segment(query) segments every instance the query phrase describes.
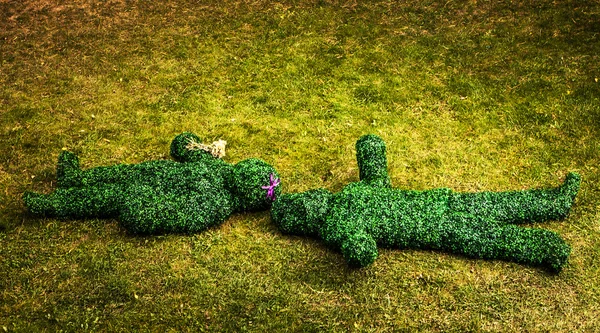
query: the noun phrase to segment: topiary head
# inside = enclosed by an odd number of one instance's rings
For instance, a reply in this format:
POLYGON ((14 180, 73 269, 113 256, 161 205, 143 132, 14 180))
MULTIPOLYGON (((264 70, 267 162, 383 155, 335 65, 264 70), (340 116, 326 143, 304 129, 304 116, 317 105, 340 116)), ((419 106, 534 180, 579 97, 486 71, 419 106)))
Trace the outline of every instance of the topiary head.
POLYGON ((251 158, 237 163, 233 168, 231 179, 230 181, 232 192, 238 203, 237 211, 256 211, 268 209, 281 192, 279 184, 279 176, 276 170, 269 164, 259 159, 251 158))
POLYGON ((302 193, 284 194, 275 201, 271 210, 272 219, 281 231, 288 234, 298 235, 317 236, 325 218, 329 211, 329 201, 332 195, 330 192, 324 189, 308 190, 302 193))

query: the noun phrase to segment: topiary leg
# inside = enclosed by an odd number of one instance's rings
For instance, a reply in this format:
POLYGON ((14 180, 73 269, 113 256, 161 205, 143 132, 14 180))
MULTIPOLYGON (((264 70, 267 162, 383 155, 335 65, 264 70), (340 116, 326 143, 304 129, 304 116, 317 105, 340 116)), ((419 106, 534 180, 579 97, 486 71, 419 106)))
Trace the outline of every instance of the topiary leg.
POLYGON ((577 173, 569 173, 561 186, 551 189, 539 189, 519 191, 501 192, 459 193, 454 193, 450 196, 449 203, 450 209, 455 212, 461 212, 489 218, 500 222, 517 224, 533 222, 541 222, 551 220, 559 220, 567 217, 579 188, 581 179, 577 173))
POLYGON ((102 166, 84 170, 80 169, 79 161, 77 156, 71 152, 67 151, 63 151, 59 156, 57 166, 57 186, 64 189, 69 188, 80 187, 101 186, 105 184, 118 183, 123 183, 134 180, 132 178, 137 175, 138 176, 144 173, 150 174, 155 171, 157 163, 152 164, 150 163, 130 164, 122 164, 110 166, 102 166))
POLYGON ((117 210, 120 197, 120 191, 118 187, 106 185, 108 186, 81 188, 60 188, 50 194, 40 194, 32 192, 25 192, 23 196, 24 203, 30 213, 40 216, 53 217, 69 217, 74 218, 97 217, 112 217, 116 215, 117 210))
POLYGON ((62 151, 58 157, 57 168, 57 186, 60 188, 64 188, 77 187, 81 185, 81 172, 78 157, 74 153, 67 151, 62 151))
POLYGON ((101 186, 105 184, 127 184, 137 180, 137 178, 144 177, 151 177, 156 173, 160 172, 160 163, 165 163, 169 161, 156 161, 153 163, 127 164, 121 164, 109 166, 101 166, 82 171, 80 175, 81 186, 101 186))
POLYGON ((566 263, 571 249, 559 235, 549 230, 533 228, 525 228, 509 224, 503 224, 484 218, 471 216, 467 214, 455 214, 450 216, 447 222, 440 224, 442 239, 440 249, 474 258, 491 259, 497 259, 535 266, 545 267, 558 273, 566 263))

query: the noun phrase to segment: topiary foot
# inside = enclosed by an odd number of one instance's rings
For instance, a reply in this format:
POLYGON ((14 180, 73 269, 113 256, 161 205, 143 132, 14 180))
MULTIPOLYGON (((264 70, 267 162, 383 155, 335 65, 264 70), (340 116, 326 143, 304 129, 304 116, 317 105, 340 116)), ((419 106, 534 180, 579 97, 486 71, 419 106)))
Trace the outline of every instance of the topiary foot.
POLYGON ((557 273, 561 272, 563 268, 567 263, 571 252, 571 247, 564 243, 553 246, 551 246, 547 256, 545 264, 551 272, 557 273))
POLYGON ((77 187, 81 185, 81 172, 78 157, 74 153, 67 151, 62 151, 58 158, 57 169, 57 180, 59 188, 64 188, 77 187))
POLYGON ((570 172, 566 177, 562 185, 557 188, 558 195, 556 201, 558 203, 559 217, 562 219, 567 217, 574 202, 576 196, 579 190, 581 181, 581 177, 578 173, 570 172))
POLYGON ((579 190, 581 181, 581 177, 578 173, 570 172, 566 177, 564 183, 560 187, 560 193, 566 196, 573 202, 579 190))
POLYGON ((23 200, 25 205, 30 213, 34 215, 41 216, 54 216, 56 213, 56 208, 52 202, 47 195, 31 192, 25 192, 23 195, 23 200))

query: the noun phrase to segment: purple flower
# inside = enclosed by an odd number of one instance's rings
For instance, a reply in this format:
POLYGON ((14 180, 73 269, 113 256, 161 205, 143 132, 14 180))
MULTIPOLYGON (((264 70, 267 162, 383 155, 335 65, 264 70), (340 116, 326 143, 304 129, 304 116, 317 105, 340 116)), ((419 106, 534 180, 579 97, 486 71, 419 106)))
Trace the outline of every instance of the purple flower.
POLYGON ((267 198, 271 199, 272 201, 276 201, 275 192, 275 187, 276 187, 280 184, 280 180, 279 179, 275 177, 273 173, 271 173, 269 177, 270 178, 270 182, 269 186, 263 186, 260 188, 267 190, 267 198))

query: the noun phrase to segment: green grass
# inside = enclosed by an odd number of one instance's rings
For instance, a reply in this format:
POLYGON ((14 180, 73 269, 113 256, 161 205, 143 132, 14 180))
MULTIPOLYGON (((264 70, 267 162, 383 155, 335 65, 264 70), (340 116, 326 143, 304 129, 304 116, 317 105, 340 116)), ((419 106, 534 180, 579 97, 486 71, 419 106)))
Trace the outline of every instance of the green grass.
POLYGON ((220 331, 421 331, 432 332, 503 331, 585 332, 600 327, 600 263, 600 181, 598 174, 600 146, 600 4, 595 1, 320 1, 123 1, 0 1, 0 331, 220 331), (260 157, 279 169, 286 193, 321 187, 336 191, 359 178, 353 143, 363 134, 376 133, 387 141, 390 176, 395 187, 410 189, 447 187, 460 191, 503 190, 556 186, 569 170, 583 174, 583 184, 570 218, 538 226, 559 232, 573 248, 570 263, 559 276, 512 263, 476 260, 436 252, 384 250, 374 265, 362 270, 347 269, 342 257, 313 240, 281 235, 271 223, 268 212, 235 216, 221 226, 196 235, 128 236, 114 220, 63 221, 26 216, 20 197, 25 190, 48 192, 55 186, 55 162, 63 147, 79 154, 83 168, 167 158, 170 139, 187 129, 210 141, 221 138, 228 141, 227 161, 236 162, 248 157, 260 157))

